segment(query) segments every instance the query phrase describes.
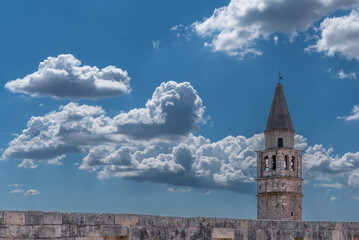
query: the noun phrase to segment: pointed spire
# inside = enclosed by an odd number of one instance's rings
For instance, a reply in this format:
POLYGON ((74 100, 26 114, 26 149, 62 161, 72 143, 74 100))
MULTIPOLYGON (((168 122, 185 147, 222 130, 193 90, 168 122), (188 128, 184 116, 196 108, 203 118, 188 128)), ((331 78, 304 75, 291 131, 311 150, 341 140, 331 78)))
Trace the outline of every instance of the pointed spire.
POLYGON ((282 85, 278 82, 275 93, 272 103, 267 123, 266 130, 281 129, 283 129, 294 130, 293 126, 289 112, 286 101, 284 96, 283 89, 282 85))

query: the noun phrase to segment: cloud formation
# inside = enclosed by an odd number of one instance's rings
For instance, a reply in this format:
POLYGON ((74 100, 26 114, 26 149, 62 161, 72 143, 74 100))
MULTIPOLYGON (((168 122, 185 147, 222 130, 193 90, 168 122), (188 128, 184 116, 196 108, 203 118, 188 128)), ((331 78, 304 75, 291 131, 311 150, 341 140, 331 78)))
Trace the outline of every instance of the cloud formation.
POLYGON ((357 74, 354 72, 345 73, 341 68, 336 75, 337 78, 342 79, 357 79, 357 74))
MULTIPOLYGON (((87 154, 79 165, 79 170, 95 172, 100 179, 115 178, 127 179, 139 182, 144 181, 180 186, 188 188, 215 189, 223 189, 246 193, 253 193, 256 175, 256 150, 264 149, 264 134, 256 134, 249 138, 242 136, 228 136, 216 142, 200 135, 196 137, 193 133, 204 120, 204 114, 205 108, 200 97, 189 83, 178 83, 170 81, 157 87, 152 96, 147 102, 144 108, 137 108, 117 115, 112 118, 107 116, 104 110, 98 106, 80 105, 76 103, 70 103, 58 109, 43 116, 32 117, 29 121, 26 128, 9 143, 9 147, 3 153, 3 159, 22 159, 21 167, 33 167, 41 163, 60 165, 63 158, 69 153, 83 153, 87 154)), ((300 135, 295 135, 295 149, 306 149, 303 159, 304 172, 311 178, 315 178, 319 176, 335 176, 335 181, 341 184, 355 187, 357 181, 355 171, 359 166, 359 153, 348 153, 340 157, 333 154, 333 148, 326 149, 321 145, 307 146, 306 138, 300 135)))
POLYGON ((15 189, 8 192, 11 194, 15 194, 24 193, 24 190, 22 189, 15 189))
POLYGON ((354 105, 350 113, 350 115, 346 116, 339 116, 336 118, 341 119, 345 119, 343 120, 348 121, 359 120, 359 105, 354 105))
POLYGON ((38 164, 35 164, 33 160, 28 159, 24 159, 18 166, 20 168, 29 168, 33 169, 38 167, 38 164))
POLYGON ((311 50, 319 52, 322 52, 328 56, 333 56, 336 54, 340 55, 348 59, 359 59, 359 48, 357 44, 356 44, 359 40, 359 12, 356 10, 352 10, 350 14, 345 16, 337 17, 328 17, 324 19, 320 26, 321 35, 316 44, 311 46, 306 49, 311 50))
POLYGON ((331 187, 338 188, 343 185, 355 188, 359 188, 359 176, 358 172, 359 166, 359 152, 353 153, 349 152, 344 154, 341 156, 333 154, 334 150, 332 147, 325 149, 321 144, 315 144, 314 146, 310 146, 305 152, 303 159, 303 172, 308 178, 321 179, 340 182, 342 183, 328 184, 320 184, 316 186, 323 187, 326 185, 326 187, 331 187))
POLYGON ((17 79, 6 83, 4 87, 15 93, 22 93, 37 97, 49 96, 62 99, 66 98, 71 99, 78 99, 83 98, 92 99, 96 99, 114 96, 120 96, 131 91, 129 83, 130 79, 127 72, 119 68, 113 66, 109 66, 102 69, 85 65, 81 67, 81 61, 77 59, 71 54, 63 54, 56 57, 49 57, 39 64, 39 68, 36 72, 32 73, 21 79, 17 79))
POLYGON ((31 189, 27 190, 24 194, 26 196, 33 196, 41 194, 39 193, 41 192, 35 189, 31 189))
POLYGON ((221 51, 231 55, 242 57, 247 54, 260 55, 262 54, 260 50, 256 48, 256 42, 261 39, 265 39, 277 32, 287 33, 293 37, 298 32, 306 31, 315 22, 326 16, 330 12, 340 9, 358 6, 359 0, 348 0, 350 1, 334 0, 329 1, 321 0, 308 0, 298 1, 284 0, 280 1, 274 0, 231 0, 229 5, 216 9, 211 17, 207 18, 201 22, 195 22, 193 25, 195 30, 200 36, 207 37, 211 39, 206 45, 211 47, 215 51, 221 51))
POLYGON ((213 188, 226 189, 244 192, 252 192, 255 179, 255 172, 256 158, 254 150, 262 147, 264 139, 263 134, 254 135, 253 137, 247 138, 240 136, 235 137, 229 136, 224 139, 217 142, 213 142, 201 136, 196 136, 189 134, 176 141, 165 142, 161 141, 157 141, 149 143, 143 142, 137 142, 137 144, 125 145, 114 147, 101 146, 92 148, 89 153, 83 160, 80 169, 90 171, 97 171, 99 178, 119 177, 136 181, 146 181, 191 187, 204 188, 213 188))

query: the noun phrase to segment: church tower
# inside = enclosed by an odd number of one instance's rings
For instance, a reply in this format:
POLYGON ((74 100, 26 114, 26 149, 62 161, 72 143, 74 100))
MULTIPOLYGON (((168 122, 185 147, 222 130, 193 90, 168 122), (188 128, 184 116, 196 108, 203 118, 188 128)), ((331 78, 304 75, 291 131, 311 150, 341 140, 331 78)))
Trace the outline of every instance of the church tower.
POLYGON ((265 150, 257 151, 257 219, 286 220, 302 220, 302 151, 294 149, 294 133, 295 133, 283 91, 282 85, 278 82, 276 88, 269 115, 266 128, 264 132, 265 136, 265 150))

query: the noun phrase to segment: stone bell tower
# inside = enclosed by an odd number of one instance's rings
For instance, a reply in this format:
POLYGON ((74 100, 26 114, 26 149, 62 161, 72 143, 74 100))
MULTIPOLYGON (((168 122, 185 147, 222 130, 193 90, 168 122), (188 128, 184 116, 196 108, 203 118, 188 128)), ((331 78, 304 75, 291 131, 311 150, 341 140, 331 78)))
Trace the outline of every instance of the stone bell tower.
POLYGON ((302 220, 302 151, 294 149, 294 133, 295 133, 284 95, 282 85, 278 82, 272 103, 265 131, 265 150, 257 151, 257 219, 286 220, 302 220))

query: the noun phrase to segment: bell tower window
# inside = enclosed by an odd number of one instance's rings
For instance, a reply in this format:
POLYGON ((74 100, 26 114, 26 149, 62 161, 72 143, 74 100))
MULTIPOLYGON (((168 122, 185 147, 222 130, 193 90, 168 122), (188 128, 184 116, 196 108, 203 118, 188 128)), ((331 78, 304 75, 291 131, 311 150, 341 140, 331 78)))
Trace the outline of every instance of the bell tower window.
POLYGON ((272 170, 276 170, 276 157, 275 154, 272 158, 272 170))
POLYGON ((278 142, 277 146, 278 148, 282 148, 283 146, 283 138, 278 138, 278 142))
POLYGON ((286 154, 284 161, 284 169, 287 170, 288 170, 288 157, 286 154))
POLYGON ((291 159, 291 161, 290 170, 293 171, 295 170, 295 158, 294 155, 291 159))
POLYGON ((268 156, 265 156, 264 161, 265 159, 265 169, 263 170, 268 171, 269 171, 269 160, 268 156))

